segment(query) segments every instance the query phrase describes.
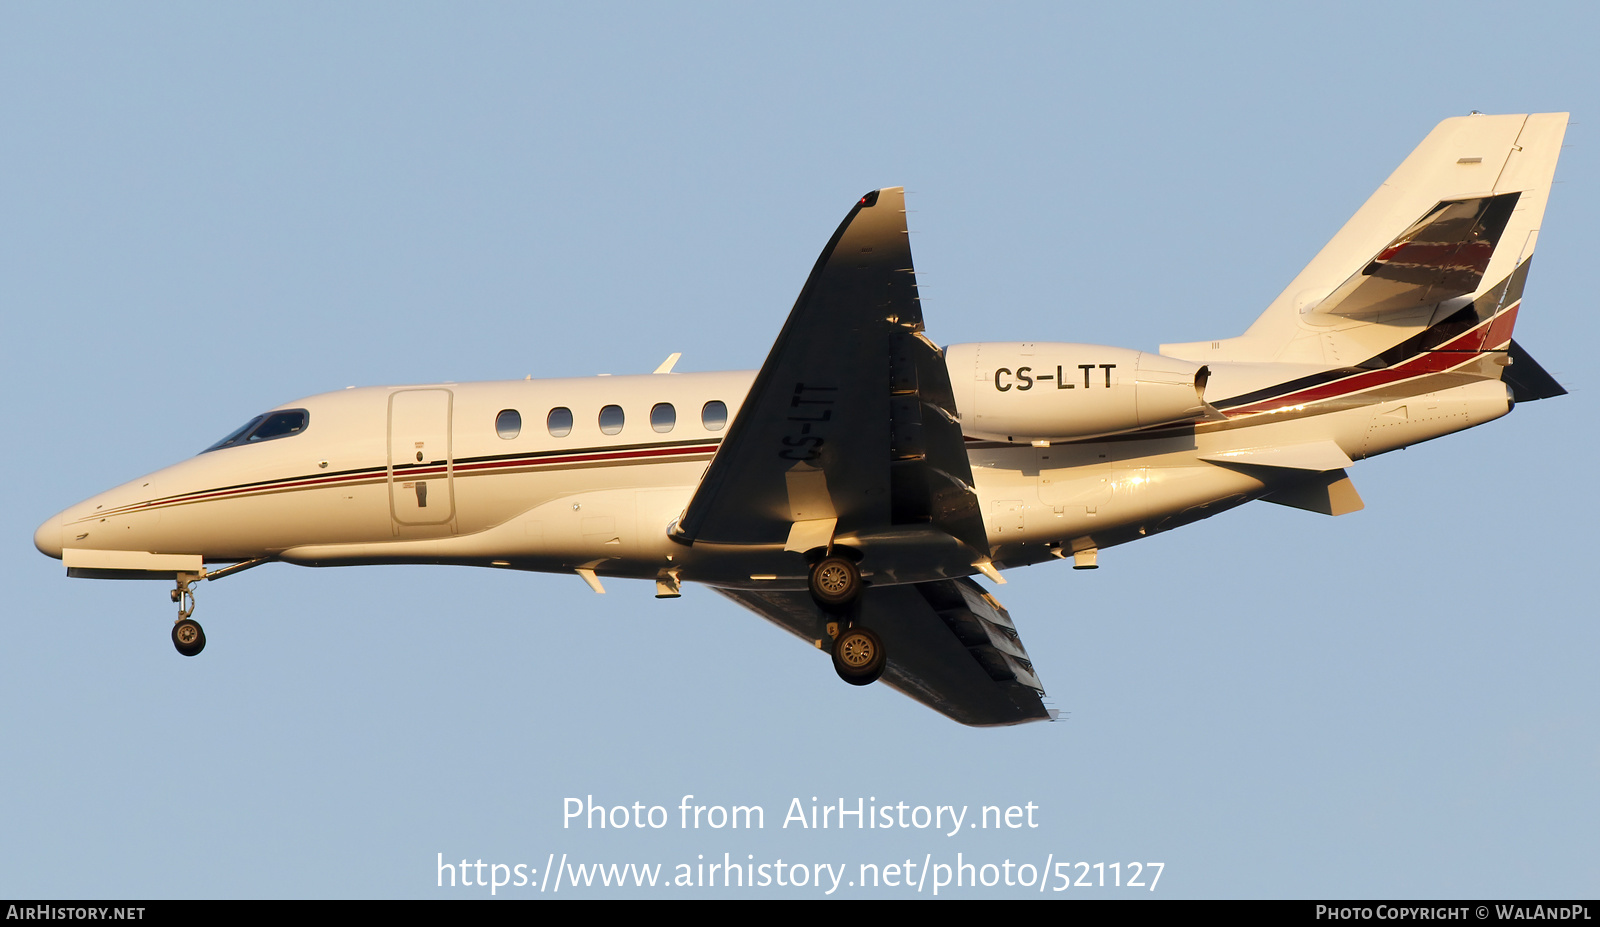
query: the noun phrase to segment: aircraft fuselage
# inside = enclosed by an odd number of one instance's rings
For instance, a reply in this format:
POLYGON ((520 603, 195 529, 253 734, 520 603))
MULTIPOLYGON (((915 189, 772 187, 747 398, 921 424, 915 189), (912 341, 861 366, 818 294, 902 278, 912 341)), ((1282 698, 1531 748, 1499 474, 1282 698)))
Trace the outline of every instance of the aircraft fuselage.
MULTIPOLYGON (((671 572, 677 579, 746 588, 805 589, 805 563, 776 545, 734 551, 676 544, 667 531, 688 502, 751 383, 750 371, 353 388, 288 403, 279 410, 305 410, 306 426, 297 434, 208 451, 78 503, 40 526, 35 542, 44 553, 122 551, 199 555, 208 564, 265 558, 318 566, 390 563, 441 563, 649 579, 671 572)), ((1005 569, 1125 543, 1267 495, 1302 472, 1202 460, 1232 450, 1331 441, 1353 461, 1487 421, 1510 409, 1503 383, 1459 373, 1432 377, 1388 393, 1246 415, 1236 419, 1041 446, 969 439, 968 452, 994 567, 1005 569)), ((1213 365, 1209 393, 1238 396, 1298 372, 1287 365, 1213 365)), ((974 574, 968 555, 930 553, 912 573, 898 557, 893 583, 974 574)), ((989 379, 1010 387, 1015 376, 989 379)), ((870 554, 862 569, 872 578, 870 554)))
POLYGON ((1438 126, 1240 337, 1162 346, 1160 353, 1067 342, 990 342, 939 347, 927 336, 900 186, 876 189, 859 198, 823 249, 759 372, 670 374, 676 354, 650 375, 353 389, 310 397, 258 416, 199 455, 71 507, 39 527, 34 543, 78 577, 172 579, 179 610, 171 638, 179 654, 197 656, 206 641, 193 613, 192 584, 272 561, 311 566, 431 563, 576 574, 600 593, 604 576, 654 580, 657 597, 675 597, 686 580, 705 584, 831 655, 836 674, 852 686, 883 682, 966 725, 1011 725, 1055 716, 1009 612, 970 576, 1059 559, 1093 569, 1100 552, 1258 499, 1335 516, 1364 507, 1346 470, 1354 461, 1488 422, 1522 401, 1565 392, 1512 337, 1567 118, 1561 113, 1448 119, 1438 126))

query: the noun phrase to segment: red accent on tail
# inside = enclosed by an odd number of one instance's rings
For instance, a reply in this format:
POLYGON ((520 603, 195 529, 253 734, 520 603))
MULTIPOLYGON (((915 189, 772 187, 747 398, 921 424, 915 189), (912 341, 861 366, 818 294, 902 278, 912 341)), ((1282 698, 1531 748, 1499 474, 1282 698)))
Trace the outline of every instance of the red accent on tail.
POLYGON ((1520 304, 1520 302, 1501 313, 1492 320, 1489 326, 1482 346, 1482 350, 1498 350, 1505 349, 1510 342, 1520 304))

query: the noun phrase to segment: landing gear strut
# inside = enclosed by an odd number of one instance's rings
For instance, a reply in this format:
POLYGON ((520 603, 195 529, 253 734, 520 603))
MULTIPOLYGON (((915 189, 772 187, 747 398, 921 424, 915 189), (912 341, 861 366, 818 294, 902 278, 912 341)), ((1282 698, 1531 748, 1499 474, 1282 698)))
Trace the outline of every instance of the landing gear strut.
POLYGON ((206 641, 202 626, 190 618, 195 608, 195 603, 191 583, 201 578, 190 574, 178 574, 176 588, 170 593, 172 601, 179 604, 179 614, 172 631, 172 641, 179 654, 189 657, 197 656, 204 648, 206 641))
POLYGON ((190 618, 196 606, 192 586, 202 580, 215 580, 268 562, 270 558, 261 557, 239 562, 213 570, 201 569, 199 573, 187 573, 181 572, 176 574, 176 588, 170 592, 171 601, 179 605, 178 617, 172 632, 172 641, 179 654, 191 657, 199 654, 205 647, 206 639, 201 625, 190 618))

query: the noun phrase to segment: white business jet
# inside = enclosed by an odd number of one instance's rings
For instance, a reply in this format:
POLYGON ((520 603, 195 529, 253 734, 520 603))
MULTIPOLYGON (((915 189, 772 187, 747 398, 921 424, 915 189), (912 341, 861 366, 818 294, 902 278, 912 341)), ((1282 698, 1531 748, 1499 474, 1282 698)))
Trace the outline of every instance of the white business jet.
POLYGON ((1346 470, 1354 461, 1485 423, 1522 402, 1565 392, 1511 337, 1568 117, 1564 114, 1471 116, 1443 121, 1241 337, 1162 347, 1159 353, 1083 344, 1038 342, 938 345, 925 334, 900 187, 876 190, 859 199, 824 249, 760 371, 673 375, 674 355, 651 375, 349 389, 296 401, 258 415, 195 457, 90 498, 45 521, 34 542, 76 577, 167 579, 180 611, 171 635, 180 654, 198 655, 206 639, 193 617, 193 585, 274 561, 309 566, 429 563, 577 574, 599 593, 608 577, 654 580, 658 597, 677 596, 683 581, 702 582, 832 654, 837 674, 854 685, 882 681, 966 725, 1000 725, 1049 718, 1043 688, 1007 611, 971 577, 1056 559, 1093 569, 1099 552, 1257 499, 1335 516, 1363 507, 1346 470))

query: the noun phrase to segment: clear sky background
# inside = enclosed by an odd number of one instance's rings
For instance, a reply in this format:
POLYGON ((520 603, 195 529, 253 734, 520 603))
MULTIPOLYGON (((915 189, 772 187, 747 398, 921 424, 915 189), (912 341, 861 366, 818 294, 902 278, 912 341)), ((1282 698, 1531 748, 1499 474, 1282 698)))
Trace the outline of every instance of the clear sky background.
MULTIPOLYGON (((6 594, 0 651, 0 897, 488 897, 488 888, 437 888, 437 859, 509 863, 690 863, 894 863, 1164 862, 1159 896, 1589 896, 1600 892, 1600 715, 1597 711, 1595 285, 1599 18, 1591 4, 998 5, 2 4, 0 11, 0 355, 11 425, 0 551, 6 594), (166 585, 72 580, 30 544, 35 526, 70 503, 193 454, 262 409, 342 386, 647 372, 674 350, 684 371, 759 367, 819 250, 861 192, 905 184, 929 334, 940 342, 1055 339, 1139 347, 1238 335, 1438 120, 1470 112, 1573 111, 1517 338, 1573 392, 1474 430, 1353 467, 1367 510, 1336 519, 1260 504, 1102 554, 1098 572, 1049 565, 1011 572, 997 594, 1012 612, 1062 723, 968 730, 883 687, 845 687, 823 656, 703 587, 657 602, 650 584, 614 581, 597 597, 576 577, 432 567, 262 568, 198 589, 209 648, 196 660, 173 653, 166 585), (907 805, 1036 805, 1038 827, 1001 831, 804 831, 780 825, 792 798, 907 805), (564 830, 564 798, 672 808, 663 830, 564 830), (765 830, 680 830, 675 810, 686 793, 698 803, 765 807, 765 830)), ((818 896, 817 887, 654 890, 645 895, 818 896)), ((1059 897, 1148 897, 1147 890, 1073 887, 1059 897)), ((835 895, 905 897, 915 890, 855 887, 835 895)), ((1002 884, 964 897, 1028 895, 1002 884)))

